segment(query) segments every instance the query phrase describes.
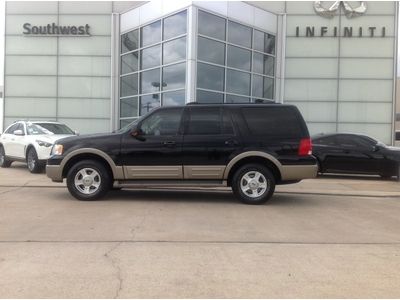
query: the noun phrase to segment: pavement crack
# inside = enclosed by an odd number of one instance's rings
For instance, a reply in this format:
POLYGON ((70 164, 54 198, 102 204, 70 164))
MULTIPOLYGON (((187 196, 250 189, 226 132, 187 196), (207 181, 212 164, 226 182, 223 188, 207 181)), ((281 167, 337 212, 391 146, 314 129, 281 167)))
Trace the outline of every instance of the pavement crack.
POLYGON ((22 186, 20 187, 16 187, 18 188, 11 189, 4 191, 0 192, 0 195, 2 195, 12 192, 18 191, 22 189, 24 187, 22 186))
POLYGON ((123 288, 123 280, 121 272, 121 268, 118 263, 117 259, 113 258, 111 255, 111 253, 117 249, 122 243, 123 242, 118 242, 118 243, 109 249, 104 255, 105 258, 110 261, 111 264, 115 271, 115 276, 118 282, 118 286, 114 296, 113 299, 115 299, 119 298, 119 295, 123 288))
POLYGON ((139 223, 132 227, 130 231, 131 233, 131 240, 134 241, 136 241, 135 240, 137 233, 138 230, 141 229, 146 220, 148 213, 147 211, 143 216, 139 223))

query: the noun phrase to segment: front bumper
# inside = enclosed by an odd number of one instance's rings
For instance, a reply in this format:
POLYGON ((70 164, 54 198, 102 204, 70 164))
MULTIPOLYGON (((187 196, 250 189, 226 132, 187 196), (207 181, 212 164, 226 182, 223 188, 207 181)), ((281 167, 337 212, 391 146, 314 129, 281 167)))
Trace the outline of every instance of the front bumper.
POLYGON ((60 165, 46 165, 46 175, 54 182, 63 182, 62 171, 62 169, 60 165))

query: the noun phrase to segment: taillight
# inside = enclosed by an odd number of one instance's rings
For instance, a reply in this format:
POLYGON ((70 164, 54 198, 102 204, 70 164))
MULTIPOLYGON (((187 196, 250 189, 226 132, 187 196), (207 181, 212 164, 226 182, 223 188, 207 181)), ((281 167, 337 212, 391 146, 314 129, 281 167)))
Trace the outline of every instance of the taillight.
POLYGON ((312 153, 312 142, 310 138, 303 138, 305 139, 301 139, 300 142, 298 151, 298 155, 300 156, 304 156, 311 155, 312 153))

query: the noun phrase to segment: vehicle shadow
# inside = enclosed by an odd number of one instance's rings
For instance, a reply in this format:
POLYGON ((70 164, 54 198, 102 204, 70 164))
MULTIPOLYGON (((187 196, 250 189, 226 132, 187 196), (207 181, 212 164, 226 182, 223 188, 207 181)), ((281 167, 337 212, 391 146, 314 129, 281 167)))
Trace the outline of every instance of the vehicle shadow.
POLYGON ((318 174, 317 179, 319 178, 322 179, 346 179, 361 180, 378 181, 376 180, 383 181, 391 181, 395 182, 398 181, 396 177, 386 178, 381 178, 380 176, 368 175, 355 175, 351 174, 347 175, 341 174, 318 174))

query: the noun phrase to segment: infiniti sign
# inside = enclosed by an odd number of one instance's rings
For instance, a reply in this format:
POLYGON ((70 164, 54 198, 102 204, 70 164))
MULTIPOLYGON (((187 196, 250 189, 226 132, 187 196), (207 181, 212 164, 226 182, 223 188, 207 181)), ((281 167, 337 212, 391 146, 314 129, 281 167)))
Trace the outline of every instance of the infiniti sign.
POLYGON ((366 12, 367 8, 367 6, 366 1, 361 1, 359 6, 354 8, 350 5, 348 1, 336 1, 328 8, 323 7, 321 3, 323 1, 315 1, 314 4, 314 9, 317 14, 323 17, 329 18, 333 18, 339 11, 341 7, 343 7, 344 13, 347 18, 351 18, 356 17, 362 15, 366 12))

